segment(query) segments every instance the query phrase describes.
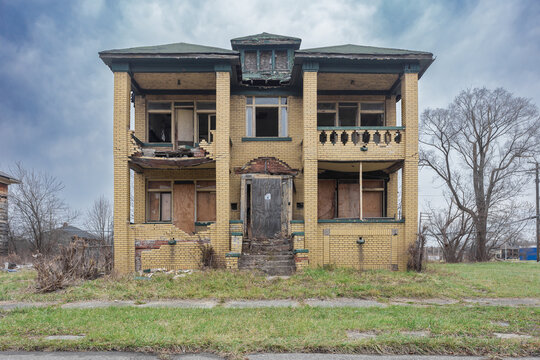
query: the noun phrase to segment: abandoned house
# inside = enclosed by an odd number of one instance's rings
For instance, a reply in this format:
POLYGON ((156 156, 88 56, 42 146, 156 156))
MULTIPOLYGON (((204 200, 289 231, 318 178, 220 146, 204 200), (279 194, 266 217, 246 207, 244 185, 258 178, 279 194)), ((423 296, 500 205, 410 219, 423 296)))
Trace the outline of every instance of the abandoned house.
POLYGON ((415 240, 417 226, 418 158, 418 81, 435 58, 428 52, 349 45, 300 49, 300 38, 263 33, 231 40, 232 50, 184 43, 103 51, 98 55, 114 74, 114 250, 116 269, 122 273, 155 268, 182 269, 200 267, 202 244, 211 244, 220 264, 232 269, 257 269, 274 274, 286 274, 298 269, 332 264, 357 268, 402 270, 406 268, 408 245, 415 240))
POLYGON ((8 256, 8 186, 12 184, 18 184, 19 181, 5 173, 0 171, 0 256, 8 256))

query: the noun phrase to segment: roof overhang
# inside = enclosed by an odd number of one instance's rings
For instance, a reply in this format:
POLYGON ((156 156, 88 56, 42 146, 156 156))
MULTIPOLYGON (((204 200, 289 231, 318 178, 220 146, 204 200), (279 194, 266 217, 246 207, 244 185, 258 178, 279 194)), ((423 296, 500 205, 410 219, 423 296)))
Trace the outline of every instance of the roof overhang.
POLYGON ((19 184, 21 183, 19 180, 6 175, 0 175, 0 183, 3 184, 9 185, 14 184, 19 184))

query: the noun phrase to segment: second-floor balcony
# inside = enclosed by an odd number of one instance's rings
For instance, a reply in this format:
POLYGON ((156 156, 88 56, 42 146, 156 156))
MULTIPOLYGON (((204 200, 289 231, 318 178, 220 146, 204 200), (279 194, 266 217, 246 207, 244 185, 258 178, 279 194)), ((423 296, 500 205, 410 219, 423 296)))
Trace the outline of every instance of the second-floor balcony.
POLYGON ((404 139, 405 131, 405 127, 397 126, 363 127, 354 127, 318 127, 318 160, 325 160, 345 161, 350 160, 400 160, 404 158, 405 154, 405 143, 404 139))

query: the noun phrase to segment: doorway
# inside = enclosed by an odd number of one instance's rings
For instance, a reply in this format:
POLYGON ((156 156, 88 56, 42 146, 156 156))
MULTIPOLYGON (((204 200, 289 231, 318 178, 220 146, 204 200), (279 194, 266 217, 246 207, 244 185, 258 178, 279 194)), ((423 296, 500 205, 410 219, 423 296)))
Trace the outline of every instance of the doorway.
POLYGON ((244 225, 244 235, 250 239, 269 239, 287 237, 289 234, 289 224, 292 214, 292 178, 288 176, 258 175, 252 174, 246 174, 242 176, 241 189, 241 215, 244 225))

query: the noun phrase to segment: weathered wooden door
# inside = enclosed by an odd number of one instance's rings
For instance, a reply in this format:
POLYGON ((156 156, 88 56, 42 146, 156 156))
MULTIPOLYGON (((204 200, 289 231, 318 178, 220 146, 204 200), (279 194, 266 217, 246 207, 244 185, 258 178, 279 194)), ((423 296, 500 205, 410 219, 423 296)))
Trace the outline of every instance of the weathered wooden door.
POLYGON ((252 179, 251 190, 251 236, 254 238, 274 238, 282 236, 282 181, 281 177, 263 177, 261 178, 255 177, 252 179))

